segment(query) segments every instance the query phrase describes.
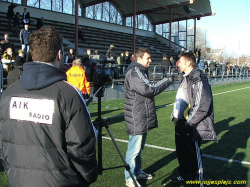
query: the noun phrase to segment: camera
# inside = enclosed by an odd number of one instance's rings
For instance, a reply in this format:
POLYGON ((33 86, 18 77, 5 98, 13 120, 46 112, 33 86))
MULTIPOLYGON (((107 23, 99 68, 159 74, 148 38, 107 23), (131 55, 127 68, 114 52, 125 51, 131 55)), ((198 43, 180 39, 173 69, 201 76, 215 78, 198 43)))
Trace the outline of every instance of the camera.
POLYGON ((95 60, 89 59, 89 63, 87 67, 86 65, 85 71, 87 79, 88 82, 92 82, 95 84, 99 84, 104 85, 110 82, 115 78, 120 78, 119 70, 118 67, 111 67, 113 63, 113 60, 109 60, 105 59, 95 60), (107 66, 106 68, 106 64, 109 64, 108 68, 107 66))
MULTIPOLYGON (((94 93, 101 87, 108 84, 109 83, 111 83, 114 78, 120 78, 119 70, 118 67, 111 67, 114 62, 114 60, 110 60, 105 58, 106 59, 101 59, 97 60, 93 59, 89 59, 88 65, 86 66, 85 67, 85 72, 87 79, 88 82, 92 82, 94 87, 94 93), (108 64, 108 67, 105 66, 108 64)), ((103 97, 104 95, 104 90, 106 89, 102 89, 97 93, 97 97, 103 97)))

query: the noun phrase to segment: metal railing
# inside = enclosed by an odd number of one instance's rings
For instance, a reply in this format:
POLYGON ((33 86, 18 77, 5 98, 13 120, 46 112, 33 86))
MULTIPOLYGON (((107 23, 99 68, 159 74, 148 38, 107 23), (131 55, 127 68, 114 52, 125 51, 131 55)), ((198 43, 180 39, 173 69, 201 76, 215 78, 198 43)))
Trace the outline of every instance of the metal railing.
MULTIPOLYGON (((248 68, 249 67, 236 67, 238 68, 231 67, 230 69, 222 67, 218 67, 212 68, 208 67, 202 70, 206 74, 209 79, 216 79, 214 80, 221 79, 245 79, 249 78, 250 72, 248 68)), ((149 77, 151 81, 155 82, 161 79, 165 76, 165 77, 170 76, 171 73, 174 73, 176 76, 176 80, 178 80, 178 76, 177 75, 180 73, 177 66, 170 66, 170 67, 159 65, 150 65, 149 70, 149 77), (165 71, 164 73, 163 69, 164 67, 165 71)), ((119 77, 121 78, 114 78, 114 79, 111 84, 112 86, 111 85, 112 89, 116 83, 121 82, 119 83, 124 83, 124 79, 126 74, 128 65, 126 64, 118 65, 120 64, 106 64, 105 68, 106 67, 117 67, 119 71, 120 76, 119 77)), ((7 87, 6 83, 8 79, 3 77, 3 67, 1 63, 0 65, 0 81, 1 91, 2 93, 3 89, 7 87)))

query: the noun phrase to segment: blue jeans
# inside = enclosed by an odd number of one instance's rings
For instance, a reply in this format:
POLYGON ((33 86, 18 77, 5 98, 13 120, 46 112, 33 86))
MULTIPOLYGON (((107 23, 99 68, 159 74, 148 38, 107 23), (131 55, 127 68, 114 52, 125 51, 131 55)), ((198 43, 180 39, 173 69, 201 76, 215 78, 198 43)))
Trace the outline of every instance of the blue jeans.
POLYGON ((167 76, 167 72, 164 67, 162 70, 162 77, 160 78, 166 78, 167 76))
MULTIPOLYGON (((135 177, 141 174, 142 169, 141 168, 141 152, 144 148, 146 141, 147 133, 143 133, 145 134, 137 135, 129 135, 129 139, 128 148, 126 154, 126 161, 129 166, 130 166, 130 170, 134 177, 135 177)), ((131 180, 133 180, 132 179, 128 171, 126 169, 125 171, 125 178, 127 182, 131 180)))
POLYGON ((24 54, 28 52, 29 52, 29 44, 22 44, 22 49, 24 53, 24 54))
POLYGON ((22 44, 22 49, 24 54, 23 58, 26 59, 27 52, 29 52, 29 44, 22 44))

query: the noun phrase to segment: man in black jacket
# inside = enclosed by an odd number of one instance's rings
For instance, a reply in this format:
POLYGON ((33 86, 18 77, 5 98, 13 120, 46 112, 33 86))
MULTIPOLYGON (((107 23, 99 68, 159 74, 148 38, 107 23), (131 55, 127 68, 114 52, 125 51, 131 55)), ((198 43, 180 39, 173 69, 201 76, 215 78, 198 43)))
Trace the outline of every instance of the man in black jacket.
POLYGON ((8 6, 8 10, 7 15, 8 22, 7 29, 9 29, 10 31, 11 27, 11 20, 13 19, 14 13, 14 8, 17 7, 17 4, 11 3, 12 4, 8 6))
POLYGON ((98 174, 96 156, 96 142, 95 129, 91 122, 90 115, 81 91, 66 82, 66 75, 61 69, 63 66, 63 45, 62 38, 58 32, 54 29, 49 27, 44 27, 30 35, 30 40, 31 54, 34 62, 29 62, 24 64, 21 79, 10 86, 5 90, 2 96, 0 106, 0 155, 2 159, 4 167, 7 172, 9 184, 10 186, 31 187, 61 187, 66 186, 83 187, 87 187, 97 179, 98 174))
POLYGON ((14 43, 9 41, 9 35, 10 34, 6 33, 4 35, 4 41, 3 39, 0 43, 0 48, 1 46, 0 51, 1 53, 1 50, 3 55, 4 53, 7 49, 8 48, 12 48, 12 52, 15 53, 15 48, 14 43))
POLYGON ((77 57, 74 52, 74 50, 75 49, 71 48, 70 47, 69 52, 66 56, 65 59, 65 64, 69 67, 71 67, 73 62, 73 61, 77 59, 77 57))
POLYGON ((23 65, 25 62, 24 57, 23 59, 23 55, 24 55, 22 50, 21 49, 18 51, 18 55, 15 59, 14 64, 14 69, 8 74, 7 79, 7 85, 9 86, 18 80, 19 80, 23 72, 23 65))
POLYGON ((22 20, 24 25, 27 24, 29 24, 30 20, 30 14, 27 10, 27 8, 24 8, 23 17, 22 15, 22 20))
POLYGON ((177 93, 172 116, 172 120, 175 125, 175 137, 176 151, 179 164, 179 176, 170 179, 175 182, 184 182, 187 180, 195 180, 200 181, 200 186, 202 186, 203 176, 203 172, 202 157, 200 148, 201 140, 217 140, 216 134, 213 127, 214 123, 213 102, 213 98, 211 90, 211 86, 209 84, 206 76, 203 72, 199 70, 194 68, 196 63, 195 57, 193 53, 183 53, 180 58, 178 66, 180 71, 184 72, 180 78, 180 84, 177 93))
MULTIPOLYGON (((129 140, 128 147, 126 155, 126 161, 130 166, 131 171, 133 175, 136 179, 152 179, 152 175, 146 173, 142 171, 141 164, 141 150, 143 150, 146 140, 147 132, 159 126, 158 125, 155 107, 154 96, 158 95, 173 83, 173 77, 169 78, 171 79, 166 78, 156 83, 151 83, 149 79, 148 73, 148 69, 151 62, 150 52, 144 48, 138 48, 135 53, 135 60, 129 65, 125 80, 124 87, 124 113, 126 125, 127 133, 129 136, 129 140)), ((125 171, 126 186, 131 187, 136 186, 133 181, 128 171, 125 171)), ((141 185, 137 182, 138 187, 141 185)))

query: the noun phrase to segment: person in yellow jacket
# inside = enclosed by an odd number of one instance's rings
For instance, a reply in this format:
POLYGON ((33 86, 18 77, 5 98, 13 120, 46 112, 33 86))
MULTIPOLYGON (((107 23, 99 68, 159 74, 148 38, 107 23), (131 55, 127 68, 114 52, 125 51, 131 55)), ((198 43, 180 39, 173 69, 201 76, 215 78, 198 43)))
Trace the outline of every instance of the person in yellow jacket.
POLYGON ((85 98, 85 99, 89 99, 90 95, 90 84, 87 80, 87 77, 86 77, 84 68, 80 66, 81 64, 80 59, 75 59, 77 60, 74 60, 71 68, 66 72, 67 76, 67 82, 68 82, 78 88, 84 94, 85 98))
POLYGON ((13 64, 15 60, 15 55, 12 50, 12 48, 7 48, 2 57, 3 57, 1 61, 2 61, 3 67, 8 73, 9 74, 14 68, 13 64))

